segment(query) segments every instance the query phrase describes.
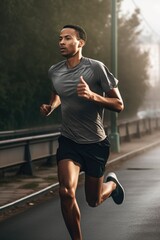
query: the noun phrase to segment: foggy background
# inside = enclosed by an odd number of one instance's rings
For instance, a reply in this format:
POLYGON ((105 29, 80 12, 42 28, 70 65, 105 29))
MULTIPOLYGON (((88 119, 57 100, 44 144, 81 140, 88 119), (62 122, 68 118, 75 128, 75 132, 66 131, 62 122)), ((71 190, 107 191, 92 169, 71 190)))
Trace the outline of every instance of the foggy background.
MULTIPOLYGON (((93 0, 89 1, 83 0, 79 1, 71 0, 1 0, 0 3, 0 101, 0 131, 34 127, 60 123, 61 119, 60 110, 56 110, 53 115, 47 118, 42 117, 40 113, 39 108, 42 103, 48 103, 50 98, 52 86, 48 76, 48 70, 50 66, 63 59, 60 54, 58 46, 59 32, 64 25, 69 24, 78 24, 85 28, 88 36, 88 40, 83 52, 84 56, 96 59, 104 62, 110 70, 111 68, 111 49, 112 45, 111 34, 111 0, 93 0)), ((160 37, 158 32, 143 11, 143 7, 140 3, 145 1, 118 0, 117 15, 118 13, 118 72, 119 86, 125 105, 125 109, 119 116, 120 121, 121 120, 139 117, 141 118, 148 115, 152 117, 159 113, 160 105, 160 37)), ((154 12, 150 10, 150 15, 156 16, 154 12)), ((157 18, 156 24, 160 24, 157 18)))

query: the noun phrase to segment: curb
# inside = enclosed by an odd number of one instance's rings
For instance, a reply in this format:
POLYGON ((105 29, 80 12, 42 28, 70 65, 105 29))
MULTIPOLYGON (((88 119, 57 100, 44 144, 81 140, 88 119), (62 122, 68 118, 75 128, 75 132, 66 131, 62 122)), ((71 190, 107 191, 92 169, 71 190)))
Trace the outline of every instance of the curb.
POLYGON ((0 212, 6 210, 7 210, 20 204, 27 203, 25 202, 31 201, 36 199, 34 198, 37 198, 43 195, 44 195, 49 192, 53 189, 56 189, 58 187, 59 183, 54 183, 56 184, 53 184, 45 188, 34 193, 28 195, 17 200, 10 203, 6 204, 2 206, 0 206, 0 212))
MULTIPOLYGON (((53 189, 54 189, 58 188, 59 184, 58 182, 56 183, 51 185, 45 188, 34 193, 28 195, 24 197, 10 203, 6 204, 2 206, 0 206, 0 212, 7 210, 16 206, 20 204, 25 203, 29 201, 35 200, 35 198, 37 198, 43 195, 44 195, 49 192, 53 189)), ((160 144, 160 140, 159 140, 138 149, 131 151, 128 153, 122 155, 122 156, 115 158, 114 159, 109 161, 108 164, 109 166, 118 162, 118 161, 122 161, 127 160, 150 149, 151 148, 156 146, 160 144)), ((79 174, 81 175, 84 173, 82 172, 79 174)))

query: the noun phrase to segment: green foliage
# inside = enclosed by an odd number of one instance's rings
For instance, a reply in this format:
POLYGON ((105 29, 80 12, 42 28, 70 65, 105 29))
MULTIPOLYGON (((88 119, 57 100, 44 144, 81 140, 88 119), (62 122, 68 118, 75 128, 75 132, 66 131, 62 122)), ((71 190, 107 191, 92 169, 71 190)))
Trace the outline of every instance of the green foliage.
POLYGON ((43 19, 46 14, 46 10, 50 11, 49 6, 45 9, 44 1, 38 1, 32 0, 28 1, 10 0, 5 0, 1 2, 1 11, 5 16, 1 15, 2 21, 0 37, 2 44, 0 49, 1 53, 0 59, 1 65, 0 77, 2 94, 0 99, 4 106, 1 111, 2 115, 0 126, 1 129, 7 129, 24 127, 37 124, 41 118, 39 112, 39 105, 44 101, 41 99, 47 100, 50 93, 50 84, 47 77, 48 68, 51 64, 52 60, 51 54, 48 54, 52 47, 52 37, 50 28, 46 29, 47 23, 43 19))
MULTIPOLYGON (((66 24, 72 23, 84 26, 88 35, 87 45, 84 49, 84 55, 93 58, 103 61, 110 69, 111 49, 111 25, 110 21, 111 17, 111 0, 94 0, 90 1, 82 0, 80 2, 73 0, 66 1, 62 0, 1 0, 0 3, 0 62, 0 110, 1 114, 0 121, 0 130, 7 130, 47 124, 60 121, 60 114, 58 110, 52 116, 47 119, 40 116, 39 107, 42 103, 49 101, 51 90, 51 84, 47 77, 48 68, 53 64, 61 60, 58 47, 58 37, 60 29, 66 24)), ((123 18, 119 20, 119 69, 120 89, 122 89, 122 95, 125 101, 127 112, 133 107, 135 112, 143 97, 142 93, 146 87, 146 82, 147 76, 146 69, 148 64, 147 53, 141 53, 136 43, 139 34, 138 30, 139 22, 137 11, 131 18, 127 20, 123 18), (134 100, 136 93, 136 102, 134 100), (133 101, 134 107, 132 105, 133 101)))

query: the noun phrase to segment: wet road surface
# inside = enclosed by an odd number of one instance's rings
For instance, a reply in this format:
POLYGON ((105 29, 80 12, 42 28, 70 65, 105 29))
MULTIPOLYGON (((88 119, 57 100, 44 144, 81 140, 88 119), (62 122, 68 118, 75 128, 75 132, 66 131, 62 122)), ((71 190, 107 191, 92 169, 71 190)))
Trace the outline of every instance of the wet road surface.
MULTIPOLYGON (((116 170, 117 175, 126 190, 126 198, 124 203, 119 206, 114 203, 111 198, 107 200, 100 206, 96 208, 92 208, 88 207, 85 201, 83 186, 78 189, 77 194, 78 202, 81 210, 82 220, 82 224, 83 240, 160 240, 160 146, 157 147, 131 159, 122 163, 116 170)), ((56 196, 55 198, 34 207, 22 213, 0 223, 0 239, 3 240, 70 240, 61 215, 59 199, 56 196)))

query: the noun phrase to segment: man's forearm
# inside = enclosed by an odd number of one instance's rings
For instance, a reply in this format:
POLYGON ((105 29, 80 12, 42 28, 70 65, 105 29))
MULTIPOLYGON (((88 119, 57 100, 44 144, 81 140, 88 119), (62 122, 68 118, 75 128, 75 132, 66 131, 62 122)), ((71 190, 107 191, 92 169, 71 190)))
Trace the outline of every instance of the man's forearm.
POLYGON ((102 105, 103 105, 103 107, 113 111, 120 112, 122 111, 124 107, 123 102, 121 99, 117 98, 104 97, 95 93, 93 93, 91 98, 90 99, 90 100, 102 105))
POLYGON ((51 109, 54 109, 58 107, 61 103, 60 99, 58 95, 52 94, 51 99, 49 105, 51 105, 51 109))

